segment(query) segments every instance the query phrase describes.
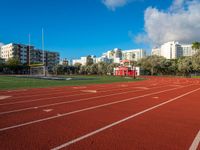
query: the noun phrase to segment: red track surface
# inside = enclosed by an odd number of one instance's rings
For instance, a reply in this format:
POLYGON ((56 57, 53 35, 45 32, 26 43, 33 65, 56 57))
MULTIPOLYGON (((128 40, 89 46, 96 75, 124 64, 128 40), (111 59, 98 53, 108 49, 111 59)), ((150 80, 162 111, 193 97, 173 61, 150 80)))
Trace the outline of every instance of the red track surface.
POLYGON ((83 149, 87 150, 92 149, 96 150, 101 149, 111 150, 116 149, 125 149, 129 150, 136 149, 153 149, 182 150, 191 148, 196 149, 200 149, 198 133, 200 130, 200 80, 196 79, 175 78, 153 77, 147 77, 148 80, 137 82, 133 82, 106 84, 91 85, 83 86, 30 89, 7 91, 0 91, 0 96, 12 96, 8 98, 0 100, 0 149, 10 150, 17 149, 21 150, 34 149, 32 150, 41 149, 83 149))

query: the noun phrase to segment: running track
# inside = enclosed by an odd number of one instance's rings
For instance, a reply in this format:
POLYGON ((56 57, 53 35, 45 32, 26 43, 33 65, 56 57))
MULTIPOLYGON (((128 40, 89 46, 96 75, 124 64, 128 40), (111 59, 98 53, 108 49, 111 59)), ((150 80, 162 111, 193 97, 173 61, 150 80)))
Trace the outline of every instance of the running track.
POLYGON ((60 87, 14 90, 0 91, 0 150, 27 150, 29 149, 40 150, 52 149, 95 150, 147 150, 200 150, 200 79, 156 77, 147 77, 147 80, 139 82, 129 82, 108 84, 104 84, 81 86, 60 87))

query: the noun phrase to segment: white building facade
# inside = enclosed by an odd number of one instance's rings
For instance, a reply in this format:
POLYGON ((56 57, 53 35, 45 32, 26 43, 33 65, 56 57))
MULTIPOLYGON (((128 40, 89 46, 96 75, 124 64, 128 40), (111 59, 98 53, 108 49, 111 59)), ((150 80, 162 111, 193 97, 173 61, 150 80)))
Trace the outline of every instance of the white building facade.
POLYGON ((53 66, 59 63, 59 58, 60 56, 58 52, 56 52, 44 51, 44 54, 42 50, 36 49, 35 50, 33 46, 28 47, 30 46, 27 45, 21 44, 9 43, 11 44, 3 45, 1 48, 1 58, 5 59, 6 62, 9 58, 15 58, 19 60, 21 64, 27 64, 42 63, 44 62, 48 66, 53 66), (43 59, 44 56, 44 60, 43 59))
MULTIPOLYGON (((11 43, 10 44, 4 45, 1 47, 1 57, 6 61, 10 58, 14 58, 14 57, 19 59, 20 63, 22 63, 23 64, 28 62, 29 60, 29 46, 21 44, 17 44, 11 43)), ((33 49, 33 47, 30 48, 33 49)))
POLYGON ((192 49, 192 45, 188 45, 180 44, 179 43, 175 41, 171 41, 171 42, 164 43, 160 48, 153 48, 151 54, 154 55, 162 56, 166 58, 167 59, 176 59, 183 56, 191 56, 195 54, 195 50, 192 49))
POLYGON ((122 60, 136 61, 140 60, 140 59, 145 57, 146 55, 146 54, 145 50, 141 49, 132 49, 130 50, 123 50, 122 53, 123 55, 122 60))
POLYGON ((193 48, 192 50, 192 45, 182 45, 182 50, 183 56, 193 56, 196 52, 193 48))
POLYGON ((155 48, 153 48, 151 52, 151 55, 156 55, 161 56, 161 49, 157 47, 155 48))
MULTIPOLYGON (((141 49, 134 49, 126 50, 122 50, 118 48, 114 48, 113 50, 110 50, 102 54, 103 55, 99 57, 95 57, 91 56, 92 60, 93 58, 93 63, 105 62, 106 63, 120 63, 122 60, 137 61, 140 59, 145 57, 146 55, 146 54, 145 50, 141 49)), ((87 59, 87 57, 81 57, 81 59, 76 59, 72 60, 73 64, 72 62, 73 66, 75 63, 79 63, 83 65, 86 65, 87 59)))

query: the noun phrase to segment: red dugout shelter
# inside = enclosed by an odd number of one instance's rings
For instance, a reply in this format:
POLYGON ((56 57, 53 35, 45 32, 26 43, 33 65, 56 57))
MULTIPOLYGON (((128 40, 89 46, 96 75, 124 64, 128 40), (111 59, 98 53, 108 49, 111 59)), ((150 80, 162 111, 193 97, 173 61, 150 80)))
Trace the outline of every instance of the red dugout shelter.
POLYGON ((138 76, 139 74, 139 67, 132 67, 121 66, 114 68, 114 75, 117 76, 138 76))
POLYGON ((133 77, 138 76, 140 75, 140 68, 138 67, 134 67, 130 65, 130 61, 131 60, 121 60, 120 64, 122 65, 120 66, 119 66, 115 68, 114 67, 114 72, 112 73, 116 76, 135 76, 133 77), (127 66, 126 67, 125 63, 128 63, 129 65, 127 66))

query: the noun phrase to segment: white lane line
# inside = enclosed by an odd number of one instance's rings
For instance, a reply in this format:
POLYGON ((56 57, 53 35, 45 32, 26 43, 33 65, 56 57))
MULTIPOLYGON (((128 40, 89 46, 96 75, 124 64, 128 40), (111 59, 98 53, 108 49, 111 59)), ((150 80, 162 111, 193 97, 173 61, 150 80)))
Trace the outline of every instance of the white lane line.
POLYGON ((74 111, 61 114, 58 117, 57 115, 55 116, 45 118, 32 121, 20 124, 18 124, 16 125, 3 128, 0 128, 0 131, 3 131, 11 129, 20 127, 36 123, 49 120, 54 119, 56 118, 70 115, 82 112, 95 109, 104 107, 116 104, 125 102, 141 98, 148 96, 154 95, 157 94, 162 93, 173 90, 177 89, 179 88, 173 88, 175 89, 170 89, 157 92, 147 94, 131 98, 129 98, 121 100, 108 103, 95 106, 89 107, 82 109, 76 110, 74 111))
POLYGON ((144 87, 136 87, 134 88, 143 89, 148 89, 150 88, 144 87))
POLYGON ((198 146, 200 143, 200 129, 196 136, 192 144, 189 149, 190 150, 197 150, 198 146))
POLYGON ((54 109, 43 109, 44 112, 50 112, 54 109))
POLYGON ((95 90, 81 90, 81 92, 92 93, 97 93, 97 91, 95 90))
POLYGON ((3 100, 11 97, 12 96, 0 96, 0 100, 3 100))
POLYGON ((119 85, 119 87, 128 87, 128 85, 122 84, 123 85, 119 85))
POLYGON ((73 89, 84 89, 88 87, 85 86, 82 86, 78 87, 73 87, 73 89))
POLYGON ((23 89, 19 90, 7 90, 7 92, 16 92, 27 91, 27 89, 23 89))
POLYGON ((19 99, 28 97, 41 96, 47 96, 57 94, 63 94, 61 93, 66 94, 72 94, 77 92, 79 91, 69 91, 71 92, 67 91, 63 91, 59 90, 61 92, 50 91, 50 93, 40 93, 42 92, 35 94, 27 94, 29 95, 22 94, 22 96, 15 96, 15 99, 19 99))
MULTIPOLYGON (((37 101, 41 101, 46 100, 58 98, 65 98, 70 97, 83 95, 87 95, 89 93, 83 93, 79 94, 75 94, 66 96, 57 96, 46 98, 40 98, 32 100, 27 100, 29 101, 25 100, 15 102, 1 103, 0 102, 0 106, 9 105, 17 104, 24 103, 28 103, 37 101)), ((100 92, 104 93, 102 92, 117 91, 121 91, 126 90, 126 88, 122 89, 118 88, 114 88, 114 91, 113 89, 101 91, 100 92)), ((130 88, 128 89, 134 89, 134 87, 130 88)), ((163 87, 165 87, 164 85, 163 87)), ((75 92, 77 92, 76 90, 75 92)), ((71 92, 70 94, 72 94, 71 92)))
POLYGON ((90 97, 89 98, 77 99, 74 100, 61 102, 48 104, 44 105, 37 106, 35 107, 31 107, 20 109, 12 110, 10 111, 0 112, 0 116, 1 115, 12 113, 24 111, 29 110, 40 108, 48 107, 51 106, 55 106, 65 104, 73 103, 77 102, 86 101, 93 99, 107 97, 117 95, 129 93, 132 92, 130 93, 141 91, 145 91, 143 90, 136 90, 134 91, 124 92, 122 93, 112 94, 100 96, 90 97))
POLYGON ((152 98, 157 99, 160 98, 156 96, 152 98))
MULTIPOLYGON (((37 96, 38 94, 40 94, 40 96, 43 96, 48 95, 59 94, 57 93, 62 94, 60 93, 72 94, 78 92, 78 90, 74 91, 70 91, 70 92, 71 93, 67 93, 65 92, 69 92, 69 91, 65 91, 61 90, 58 89, 58 90, 51 91, 51 93, 52 94, 50 94, 45 92, 46 93, 42 93, 42 95, 41 95, 41 92, 39 93, 37 91, 37 94, 35 94, 35 91, 34 94, 29 94, 28 96, 25 94, 20 94, 24 96, 15 96, 15 99, 29 97, 33 96, 37 96), (52 92, 56 92, 54 93, 53 94, 52 92)), ((126 89, 128 88, 127 87, 121 88, 117 87, 113 87, 109 90, 103 90, 101 91, 101 89, 105 89, 106 87, 104 86, 100 87, 101 86, 97 86, 100 88, 96 89, 100 91, 100 92, 106 92, 114 90, 112 91, 116 90, 115 91, 119 90, 121 91, 126 89)), ((35 99, 30 101, 26 101, 22 100, 24 101, 19 101, 15 103, 16 102, 11 102, 14 104, 18 103, 16 104, 23 102, 21 103, 26 103, 34 101, 44 100, 47 99, 47 100, 50 98, 38 98, 40 99, 35 99)), ((135 87, 131 87, 129 88, 128 89, 132 89, 135 87)), ((7 103, 3 103, 1 104, 0 105, 3 105, 7 103)), ((7 104, 9 105, 12 103, 10 102, 7 104)), ((80 87, 76 88, 79 89, 79 88, 80 87)), ((60 97, 59 95, 58 99, 60 97)), ((47 88, 50 89, 52 88, 47 88)), ((133 86, 135 86, 134 84, 133 86)))
POLYGON ((126 121, 136 117, 150 111, 167 104, 183 97, 199 90, 200 90, 200 88, 199 88, 197 89, 196 89, 181 95, 177 97, 173 98, 169 100, 154 106, 144 110, 132 115, 118 121, 112 123, 108 125, 93 131, 89 133, 72 140, 60 145, 56 147, 51 149, 52 150, 58 150, 63 148, 80 141, 85 139, 89 137, 99 133, 107 129, 122 123, 126 121))
MULTIPOLYGON (((27 100, 18 101, 16 102, 0 103, 0 106, 6 105, 10 105, 24 103, 28 103, 38 101, 42 101, 51 99, 60 98, 65 98, 75 96, 83 95, 87 95, 88 93, 77 94, 73 94, 74 92, 78 92, 79 91, 76 91, 69 93, 74 95, 62 96, 56 96, 48 98, 41 98, 30 100, 27 101, 27 100)), ((117 88, 113 88, 109 90, 103 90, 98 92, 102 92, 117 91, 122 91, 127 89, 127 88, 122 88, 123 89, 117 88)), ((130 89, 135 89, 135 87, 130 87, 132 88, 128 88, 130 91, 130 89)), ((61 93, 66 93, 64 92, 58 92, 61 93)), ((14 97, 17 98, 21 98, 19 97, 14 97)), ((166 86, 162 86, 160 87, 164 87, 166 86)), ((42 95, 43 97, 44 95, 44 94, 42 95)), ((50 94, 45 94, 47 95, 48 95, 50 94)))
MULTIPOLYGON (((42 108, 46 107, 59 105, 78 102, 85 101, 87 101, 93 99, 106 97, 118 95, 129 93, 133 93, 141 91, 146 91, 144 90, 133 90, 135 91, 131 91, 118 93, 111 94, 98 96, 86 98, 81 99, 77 99, 69 101, 60 102, 54 103, 43 105, 32 107, 25 108, 21 109, 19 109, 8 111, 0 112, 0 116, 1 115, 12 113, 20 112, 24 111, 29 110, 40 108, 42 108)), ((156 88, 152 88, 152 89, 161 88, 163 87, 154 87, 156 88)), ((63 97, 61 98, 65 98, 67 97, 63 97)), ((179 88, 174 88, 177 89, 179 88)))
POLYGON ((26 100, 14 102, 5 103, 1 103, 0 106, 11 105, 24 103, 28 103, 37 101, 41 101, 53 99, 60 98, 64 98, 76 96, 85 95, 87 94, 83 93, 85 94, 81 93, 83 94, 77 94, 65 96, 58 96, 46 98, 40 98, 32 100, 27 100, 29 101, 26 100))
MULTIPOLYGON (((65 96, 60 96, 45 98, 41 98, 27 101, 27 100, 20 101, 14 102, 4 103, 0 103, 0 106, 9 105, 11 105, 23 103, 28 103, 37 101, 41 101, 53 99, 60 98, 64 98, 76 96, 85 95, 90 94, 94 94, 92 93, 83 93, 81 94, 77 94, 65 96)), ((117 89, 119 88, 112 90, 98 91, 101 93, 102 91, 102 93, 106 92, 115 91, 124 91, 124 89, 117 89)), ((166 87, 166 85, 163 86, 152 88, 151 89, 159 88, 164 87, 166 87)), ((131 88, 127 88, 130 90, 131 89, 135 89, 135 87, 131 88)), ((169 86, 171 86, 170 84, 169 86)), ((120 94, 119 92, 118 94, 120 94)), ((1 116, 1 112, 0 114, 1 116)))

